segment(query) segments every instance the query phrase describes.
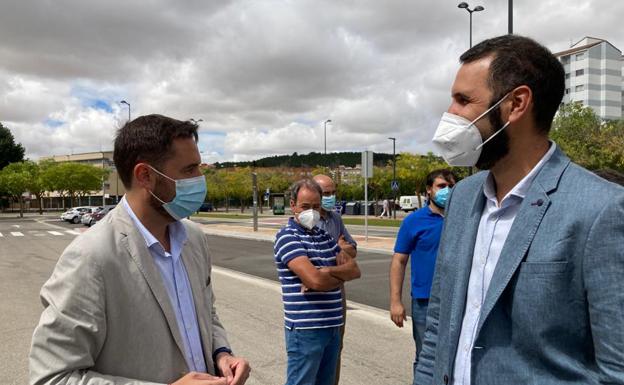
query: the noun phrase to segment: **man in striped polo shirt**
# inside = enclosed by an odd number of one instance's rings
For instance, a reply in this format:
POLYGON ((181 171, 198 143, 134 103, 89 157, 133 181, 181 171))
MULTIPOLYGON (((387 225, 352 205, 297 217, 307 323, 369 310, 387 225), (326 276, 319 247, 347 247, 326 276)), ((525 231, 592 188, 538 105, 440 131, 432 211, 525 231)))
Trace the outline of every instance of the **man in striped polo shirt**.
POLYGON ((294 216, 290 218, 288 224, 277 233, 274 249, 276 266, 282 287, 282 295, 284 307, 285 337, 288 361, 286 385, 314 384, 319 385, 334 385, 337 361, 340 345, 340 328, 343 324, 343 299, 340 287, 343 282, 359 278, 361 273, 354 259, 342 251, 334 239, 328 234, 316 226, 320 219, 321 198, 322 190, 317 183, 309 179, 304 179, 292 185, 290 206, 294 216), (341 265, 336 265, 336 257, 340 254, 341 265))

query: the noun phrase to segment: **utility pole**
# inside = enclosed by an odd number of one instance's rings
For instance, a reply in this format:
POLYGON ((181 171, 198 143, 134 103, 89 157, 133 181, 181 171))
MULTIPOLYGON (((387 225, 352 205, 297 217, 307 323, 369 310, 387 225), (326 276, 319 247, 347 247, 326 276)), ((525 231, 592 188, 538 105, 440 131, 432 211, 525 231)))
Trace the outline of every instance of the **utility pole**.
POLYGON ((397 189, 394 188, 394 184, 397 183, 396 180, 396 153, 395 148, 396 142, 396 138, 392 137, 390 137, 387 139, 392 140, 393 144, 393 189, 392 187, 393 193, 393 198, 392 207, 393 215, 393 219, 396 219, 396 199, 397 189))
POLYGON ((508 34, 513 34, 513 0, 508 0, 508 34))
POLYGON ((252 178, 253 200, 253 231, 256 232, 258 231, 258 193, 257 178, 257 174, 256 172, 252 172, 252 178))

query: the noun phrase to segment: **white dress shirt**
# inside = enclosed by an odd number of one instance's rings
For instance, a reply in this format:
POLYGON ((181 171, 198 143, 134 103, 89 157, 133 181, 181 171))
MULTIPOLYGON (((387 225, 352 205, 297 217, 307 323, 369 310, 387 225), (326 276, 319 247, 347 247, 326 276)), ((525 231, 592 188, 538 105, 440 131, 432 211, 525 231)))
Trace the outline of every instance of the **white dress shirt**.
POLYGON ((556 150, 556 144, 552 141, 549 150, 527 175, 512 188, 498 204, 494 182, 492 174, 488 176, 484 186, 484 194, 486 198, 486 203, 480 221, 475 244, 464 313, 455 361, 453 380, 453 385, 471 385, 471 357, 482 308, 488 288, 505 242, 523 200, 538 172, 556 150))

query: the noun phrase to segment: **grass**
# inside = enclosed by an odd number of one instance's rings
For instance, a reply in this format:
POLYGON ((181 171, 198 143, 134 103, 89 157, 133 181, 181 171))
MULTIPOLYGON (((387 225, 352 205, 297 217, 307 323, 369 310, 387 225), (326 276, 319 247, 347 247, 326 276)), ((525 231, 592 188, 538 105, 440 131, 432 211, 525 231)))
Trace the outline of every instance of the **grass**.
POLYGON ((235 214, 226 213, 222 212, 223 213, 216 212, 218 213, 212 212, 202 212, 194 214, 194 216, 205 217, 216 218, 237 219, 252 219, 254 215, 248 214, 233 213, 235 214))
MULTIPOLYGON (((368 226, 376 226, 395 227, 399 227, 401 223, 401 220, 372 218, 369 217, 368 222, 368 226)), ((343 218, 343 222, 346 224, 355 225, 364 225, 364 218, 343 218)))

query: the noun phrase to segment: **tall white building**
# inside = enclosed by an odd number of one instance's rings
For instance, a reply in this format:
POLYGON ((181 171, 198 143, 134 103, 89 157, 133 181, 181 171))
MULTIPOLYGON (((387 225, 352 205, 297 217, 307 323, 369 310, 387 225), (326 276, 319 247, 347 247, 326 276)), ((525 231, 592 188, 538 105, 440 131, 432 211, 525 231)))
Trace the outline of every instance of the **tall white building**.
POLYGON ((555 54, 564 66, 565 72, 565 91, 562 103, 579 102, 594 109, 597 115, 604 119, 621 119, 624 115, 624 57, 621 51, 606 40, 590 37, 586 37, 572 45, 570 49, 555 54))

